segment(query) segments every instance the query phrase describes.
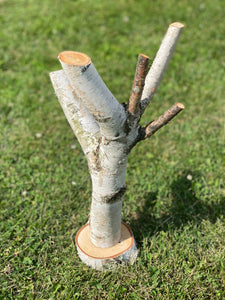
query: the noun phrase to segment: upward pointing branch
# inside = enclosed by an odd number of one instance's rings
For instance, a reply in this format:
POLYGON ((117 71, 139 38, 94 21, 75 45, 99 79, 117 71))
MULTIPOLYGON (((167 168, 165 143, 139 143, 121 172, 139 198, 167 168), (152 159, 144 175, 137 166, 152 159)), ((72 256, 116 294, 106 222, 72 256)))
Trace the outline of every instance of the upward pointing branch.
POLYGON ((126 119, 126 115, 124 107, 120 104, 112 94, 103 81, 94 66, 89 57, 83 53, 71 51, 64 51, 59 54, 59 59, 65 73, 72 87, 90 113, 91 113, 99 124, 102 135, 107 138, 110 139, 117 137, 121 134, 121 130, 126 119))
POLYGON ((164 38, 157 53, 152 65, 146 77, 144 89, 142 94, 141 109, 143 114, 145 109, 151 100, 162 78, 164 73, 173 53, 181 32, 184 26, 183 24, 176 22, 170 25, 164 38))
POLYGON ((136 70, 132 87, 131 94, 129 99, 128 112, 132 115, 139 117, 140 113, 140 102, 144 85, 145 79, 147 72, 149 61, 149 57, 143 54, 139 54, 137 63, 136 70))

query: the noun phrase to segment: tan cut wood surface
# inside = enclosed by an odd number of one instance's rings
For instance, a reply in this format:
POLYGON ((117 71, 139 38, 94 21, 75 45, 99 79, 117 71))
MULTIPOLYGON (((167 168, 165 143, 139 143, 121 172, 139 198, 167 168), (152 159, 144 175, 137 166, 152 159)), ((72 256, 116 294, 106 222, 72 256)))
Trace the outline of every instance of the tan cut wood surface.
POLYGON ((83 66, 87 65, 91 63, 91 60, 89 56, 83 53, 74 51, 64 51, 59 54, 59 59, 64 63, 71 65, 79 66, 83 66))
POLYGON ((104 259, 113 258, 117 257, 125 252, 130 249, 133 245, 134 241, 132 233, 130 229, 126 224, 122 223, 121 224, 121 242, 112 247, 106 248, 101 248, 97 247, 91 242, 90 235, 90 226, 91 225, 87 224, 81 228, 78 232, 76 236, 76 244, 82 252, 89 256, 90 257, 98 259, 104 259))

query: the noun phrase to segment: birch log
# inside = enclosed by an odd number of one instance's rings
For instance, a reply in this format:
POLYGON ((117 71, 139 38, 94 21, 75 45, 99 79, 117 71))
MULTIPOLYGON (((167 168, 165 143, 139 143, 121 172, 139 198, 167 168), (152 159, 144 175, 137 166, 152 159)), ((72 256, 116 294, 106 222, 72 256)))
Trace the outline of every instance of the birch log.
POLYGON ((174 49, 183 25, 179 23, 172 23, 169 28, 148 74, 145 80, 148 62, 148 57, 144 55, 139 55, 136 73, 128 105, 121 105, 106 86, 94 66, 89 56, 83 53, 72 51, 64 51, 59 54, 59 60, 63 69, 50 73, 51 80, 60 104, 71 127, 80 143, 87 160, 92 182, 92 201, 89 222, 78 231, 76 238, 76 244, 78 253, 82 261, 93 268, 100 270, 114 267, 119 263, 127 262, 133 263, 137 256, 138 252, 131 229, 121 221, 123 196, 126 190, 126 174, 128 155, 132 148, 140 141, 149 137, 168 122, 184 108, 181 103, 177 103, 156 120, 142 128, 139 123, 141 115, 151 99, 160 81, 174 49))
POLYGON ((120 241, 121 235, 121 220, 122 200, 125 189, 125 185, 127 158, 124 153, 126 152, 125 133, 123 127, 126 120, 126 114, 124 108, 115 98, 105 85, 88 56, 78 52, 66 51, 59 54, 59 59, 66 75, 73 89, 73 93, 77 95, 77 97, 82 99, 82 102, 98 123, 100 128, 101 136, 98 146, 98 153, 93 154, 96 157, 89 162, 89 168, 92 180, 92 200, 90 217, 91 235, 92 242, 95 246, 103 248, 112 247, 120 241), (97 161, 93 166, 93 160, 97 161))

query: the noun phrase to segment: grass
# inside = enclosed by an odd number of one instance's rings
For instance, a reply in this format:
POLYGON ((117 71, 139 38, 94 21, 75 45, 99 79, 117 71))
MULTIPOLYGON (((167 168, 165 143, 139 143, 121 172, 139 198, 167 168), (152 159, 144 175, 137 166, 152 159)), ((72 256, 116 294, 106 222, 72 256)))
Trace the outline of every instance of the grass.
POLYGON ((224 103, 225 72, 224 5, 223 0, 207 1, 146 1, 122 0, 118 1, 52 0, 41 1, 27 0, 1 0, 0 5, 1 28, 0 35, 1 42, 0 119, 0 231, 0 299, 225 299, 225 223, 225 187, 224 182, 225 160, 225 140, 224 103), (75 249, 74 238, 77 231, 87 220, 90 206, 91 186, 85 159, 56 99, 48 76, 49 72, 60 68, 57 58, 59 52, 70 49, 87 53, 92 59, 98 71, 116 97, 122 102, 128 100, 138 53, 142 52, 153 58, 169 23, 179 20, 186 25, 172 60, 159 89, 143 119, 144 124, 155 118, 177 101, 184 102, 186 110, 148 141, 140 143, 130 155, 127 178, 127 189, 123 209, 123 218, 132 228, 140 250, 139 258, 134 265, 121 267, 113 272, 98 272, 87 267, 79 260, 75 249))

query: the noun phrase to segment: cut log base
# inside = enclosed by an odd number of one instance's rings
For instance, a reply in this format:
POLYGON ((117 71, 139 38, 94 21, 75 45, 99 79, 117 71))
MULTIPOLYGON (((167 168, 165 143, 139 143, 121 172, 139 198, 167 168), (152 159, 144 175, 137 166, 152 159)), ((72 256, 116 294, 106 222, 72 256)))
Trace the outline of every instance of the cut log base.
POLYGON ((129 226, 122 222, 121 225, 121 241, 113 247, 105 248, 101 248, 97 247, 91 242, 90 235, 90 225, 88 224, 84 225, 78 232, 76 236, 76 245, 79 257, 85 264, 97 270, 101 271, 105 270, 114 269, 118 266, 122 264, 133 264, 138 256, 138 252, 134 238, 131 230, 129 226))

